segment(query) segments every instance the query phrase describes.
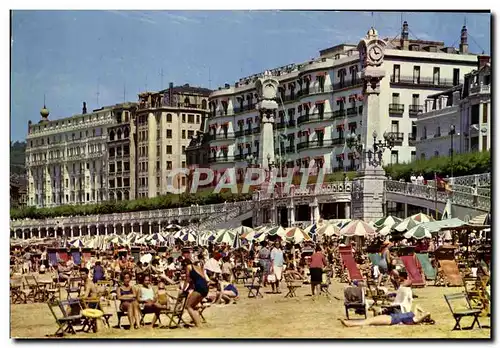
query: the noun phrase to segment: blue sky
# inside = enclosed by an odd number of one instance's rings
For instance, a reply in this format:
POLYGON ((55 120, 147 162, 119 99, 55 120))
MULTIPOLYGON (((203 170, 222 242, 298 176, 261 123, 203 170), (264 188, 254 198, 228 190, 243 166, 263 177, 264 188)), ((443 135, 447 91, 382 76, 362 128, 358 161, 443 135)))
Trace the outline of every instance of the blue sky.
MULTIPOLYGON (((159 72, 163 69, 163 88, 167 87, 169 82, 215 88, 226 83, 234 83, 238 78, 291 63, 300 62, 318 56, 319 50, 344 42, 357 43, 373 23, 383 37, 394 37, 400 33, 401 13, 364 12, 316 11, 74 11, 15 11, 12 18, 11 85, 11 140, 25 140, 28 119, 38 123, 45 93, 51 120, 80 113, 82 102, 86 100, 89 110, 98 108, 96 95, 99 85, 99 107, 123 101, 125 84, 126 100, 135 102, 139 91, 160 89, 162 79, 159 72)), ((458 46, 461 28, 466 17, 471 51, 490 53, 490 15, 473 13, 413 13, 403 12, 403 19, 409 22, 410 38, 442 40, 448 45, 458 46)))

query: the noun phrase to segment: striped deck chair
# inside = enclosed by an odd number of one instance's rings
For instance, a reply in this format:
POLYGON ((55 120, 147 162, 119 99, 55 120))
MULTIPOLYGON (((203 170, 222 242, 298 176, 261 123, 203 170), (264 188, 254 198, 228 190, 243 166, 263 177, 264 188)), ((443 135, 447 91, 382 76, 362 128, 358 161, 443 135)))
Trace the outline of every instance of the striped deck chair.
POLYGON ((350 283, 356 280, 360 281, 364 280, 364 279, 355 260, 353 255, 351 246, 347 246, 343 247, 339 247, 339 251, 342 262, 343 268, 347 270, 348 280, 350 283))

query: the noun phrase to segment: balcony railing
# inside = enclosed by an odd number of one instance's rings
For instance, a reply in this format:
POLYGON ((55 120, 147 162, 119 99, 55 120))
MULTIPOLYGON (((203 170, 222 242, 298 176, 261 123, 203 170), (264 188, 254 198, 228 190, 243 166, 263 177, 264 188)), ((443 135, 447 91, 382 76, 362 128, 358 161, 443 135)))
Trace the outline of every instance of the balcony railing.
POLYGON ((333 119, 338 118, 342 118, 346 116, 346 110, 344 109, 340 109, 342 110, 337 110, 333 112, 332 117, 333 119))
POLYGON ((422 113, 424 109, 423 105, 409 105, 409 115, 411 116, 415 116, 419 113, 422 113))
POLYGON ((215 157, 209 157, 208 163, 223 163, 232 162, 236 159, 235 158, 234 156, 220 156, 220 157, 213 158, 215 157))
POLYGON ((329 146, 333 146, 333 140, 329 139, 331 140, 313 140, 302 142, 298 144, 297 145, 297 151, 299 151, 305 149, 317 148, 329 146))
POLYGON ((289 120, 288 123, 288 127, 295 127, 296 125, 296 121, 294 120, 289 120))
POLYGON ((395 135, 395 140, 393 141, 397 144, 401 145, 404 140, 404 133, 398 132, 389 132, 390 135, 395 135))
POLYGON ((410 133, 408 133, 408 145, 411 146, 415 146, 415 143, 417 138, 416 134, 410 133))
POLYGON ((354 106, 354 107, 347 108, 347 112, 346 110, 348 116, 356 116, 358 113, 358 108, 354 106))
POLYGON ((401 76, 391 75, 390 82, 392 84, 411 86, 433 87, 436 88, 449 88, 460 84, 462 81, 453 81, 453 79, 435 78, 421 78, 423 77, 418 78, 411 76, 401 76))
POLYGON ((253 128, 252 133, 253 131, 253 135, 254 134, 260 133, 260 126, 258 127, 253 128))
POLYGON ((320 114, 311 114, 300 116, 299 116, 297 120, 297 124, 299 125, 303 123, 309 122, 330 120, 332 117, 332 113, 324 113, 320 114))
POLYGON ((245 160, 246 157, 245 154, 238 154, 234 156, 234 160, 237 161, 241 161, 245 160))
POLYGON ((345 142, 345 138, 341 137, 339 138, 335 138, 331 140, 332 145, 336 146, 339 145, 344 145, 345 142))
POLYGON ((245 131, 243 130, 239 130, 235 132, 235 135, 236 139, 237 137, 241 137, 245 135, 245 131))
POLYGON ((222 140, 228 140, 236 138, 234 133, 230 133, 224 134, 226 133, 222 133, 220 134, 210 134, 209 137, 209 141, 222 140))
POLYGON ((246 129, 244 132, 245 135, 251 135, 252 133, 252 129, 246 129))
POLYGON ((285 128, 286 122, 278 122, 280 123, 276 123, 276 129, 281 129, 285 128))
POLYGON ((255 108, 255 104, 251 104, 249 105, 245 105, 242 107, 233 107, 233 114, 237 114, 254 110, 255 108))
POLYGON ((439 132, 437 133, 435 133, 433 137, 436 138, 441 137, 441 133, 439 132))
POLYGON ((292 146, 287 146, 286 149, 286 153, 296 153, 295 145, 290 145, 292 146))
POLYGON ((333 90, 338 90, 350 87, 360 86, 362 83, 362 81, 358 79, 354 79, 354 80, 345 81, 336 83, 333 86, 333 90))
POLYGON ((402 115, 404 112, 404 104, 396 104, 392 103, 394 104, 389 104, 389 114, 397 114, 402 115))

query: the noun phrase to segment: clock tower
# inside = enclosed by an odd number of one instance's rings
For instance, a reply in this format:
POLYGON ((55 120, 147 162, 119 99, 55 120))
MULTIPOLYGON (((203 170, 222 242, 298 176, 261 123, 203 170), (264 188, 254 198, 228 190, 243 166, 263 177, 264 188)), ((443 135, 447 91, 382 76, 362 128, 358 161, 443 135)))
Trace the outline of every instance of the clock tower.
POLYGON ((385 174, 381 162, 373 148, 374 136, 380 137, 383 132, 381 128, 381 118, 384 117, 381 111, 380 98, 380 83, 386 74, 382 67, 386 42, 378 37, 377 31, 372 27, 367 33, 366 37, 361 40, 357 46, 361 65, 360 78, 363 83, 363 109, 360 139, 362 147, 360 151, 360 165, 357 178, 353 181, 352 200, 352 212, 353 218, 367 221, 373 221, 383 217, 383 202, 385 174))

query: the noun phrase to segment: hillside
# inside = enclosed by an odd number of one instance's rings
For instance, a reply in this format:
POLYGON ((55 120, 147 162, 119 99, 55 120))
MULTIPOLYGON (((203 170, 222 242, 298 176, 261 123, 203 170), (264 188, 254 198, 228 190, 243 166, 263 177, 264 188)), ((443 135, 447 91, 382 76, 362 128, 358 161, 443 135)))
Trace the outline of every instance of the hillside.
POLYGON ((26 142, 21 142, 15 141, 17 142, 11 142, 10 153, 10 170, 11 174, 25 174, 25 156, 26 142))

